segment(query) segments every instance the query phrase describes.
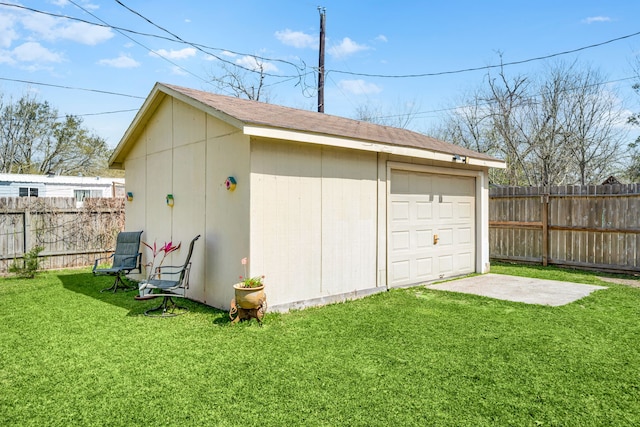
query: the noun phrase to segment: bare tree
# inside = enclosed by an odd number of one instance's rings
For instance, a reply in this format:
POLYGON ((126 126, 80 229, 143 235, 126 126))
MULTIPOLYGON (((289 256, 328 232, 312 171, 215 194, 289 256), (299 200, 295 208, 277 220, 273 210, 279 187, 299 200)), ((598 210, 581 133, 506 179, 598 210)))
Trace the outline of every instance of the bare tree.
POLYGON ((383 110, 380 106, 376 106, 371 103, 364 103, 359 105, 356 109, 354 119, 364 121, 381 125, 405 129, 409 127, 420 108, 420 104, 413 100, 408 102, 398 102, 396 106, 387 111, 383 110))
MULTIPOLYGON (((624 173, 627 179, 628 179, 632 182, 640 182, 640 135, 636 140, 628 144, 628 148, 629 160, 624 173)), ((640 57, 637 57, 634 66, 635 74, 637 78, 632 87, 637 94, 640 95, 640 57)), ((628 117, 628 123, 635 126, 640 127, 640 112, 637 112, 628 117)))
POLYGON ((443 137, 467 147, 503 158, 508 166, 504 174, 492 174, 493 182, 512 185, 546 185, 599 182, 616 167, 615 160, 619 155, 624 134, 618 130, 617 121, 622 111, 616 100, 616 96, 604 85, 605 77, 598 71, 588 67, 579 68, 576 64, 567 65, 558 63, 549 67, 538 80, 520 74, 510 79, 502 67, 496 77, 488 73, 486 87, 473 93, 466 102, 467 106, 453 111, 442 130, 443 137))
POLYGON ((219 62, 220 72, 216 74, 212 71, 209 76, 212 82, 221 92, 230 94, 235 97, 258 101, 271 102, 271 97, 269 93, 266 89, 265 79, 266 75, 266 66, 265 62, 254 57, 251 57, 255 63, 250 69, 225 62, 219 62))
POLYGON ((589 69, 576 72, 565 108, 566 121, 565 130, 568 139, 568 145, 572 153, 571 159, 573 167, 574 179, 582 185, 601 182, 615 169, 627 134, 619 124, 623 113, 619 105, 617 96, 604 86, 605 77, 596 70, 589 69))

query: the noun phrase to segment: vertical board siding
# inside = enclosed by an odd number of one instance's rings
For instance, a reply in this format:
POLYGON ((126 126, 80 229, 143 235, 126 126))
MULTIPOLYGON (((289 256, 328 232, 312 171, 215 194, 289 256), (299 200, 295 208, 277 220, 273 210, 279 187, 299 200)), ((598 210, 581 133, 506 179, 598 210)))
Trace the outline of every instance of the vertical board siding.
POLYGON ((490 255, 491 259, 542 263, 545 255, 551 264, 629 272, 640 271, 640 184, 616 185, 554 186, 547 192, 542 187, 509 187, 491 188, 490 193, 490 255), (548 217, 547 230, 548 247, 543 247, 544 197, 548 197, 548 217))
POLYGON ((374 287, 376 282, 377 206, 377 159, 375 153, 330 149, 324 149, 322 159, 321 227, 322 231, 322 295, 333 295, 374 287))
POLYGON ((282 304, 301 304, 305 302, 375 288, 377 275, 377 181, 378 165, 375 153, 364 153, 296 143, 254 140, 252 144, 251 163, 251 244, 252 270, 265 274, 270 307, 282 304))
POLYGON ((252 147, 251 172, 251 245, 252 273, 265 275, 265 282, 268 288, 269 305, 308 300, 322 295, 322 151, 320 147, 300 144, 254 141, 252 147))

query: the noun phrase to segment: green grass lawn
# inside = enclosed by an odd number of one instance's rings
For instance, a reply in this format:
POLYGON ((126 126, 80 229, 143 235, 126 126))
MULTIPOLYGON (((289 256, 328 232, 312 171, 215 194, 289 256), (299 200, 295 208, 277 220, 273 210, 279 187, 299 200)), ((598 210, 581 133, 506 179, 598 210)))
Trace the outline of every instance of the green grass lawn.
POLYGON ((565 426, 640 425, 640 288, 601 282, 594 274, 556 269, 498 265, 492 271, 605 285, 610 288, 563 307, 536 306, 414 287, 382 293, 356 301, 282 314, 267 313, 263 328, 253 322, 230 326, 227 314, 189 301, 190 312, 180 317, 160 319, 147 318, 141 313, 160 301, 135 302, 133 293, 99 294, 111 281, 110 277, 93 277, 86 270, 45 273, 34 280, 0 279, 0 426, 73 426, 189 425, 200 426, 416 426, 439 425, 464 426, 565 426))

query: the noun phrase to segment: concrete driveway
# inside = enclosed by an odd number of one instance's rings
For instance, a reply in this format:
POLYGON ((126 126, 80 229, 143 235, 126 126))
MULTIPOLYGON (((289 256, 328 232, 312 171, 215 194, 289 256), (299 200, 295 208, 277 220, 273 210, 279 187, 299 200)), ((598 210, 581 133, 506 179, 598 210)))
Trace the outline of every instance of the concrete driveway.
POLYGON ((488 273, 483 275, 465 278, 432 285, 425 285, 429 289, 440 290, 473 294, 499 299, 524 303, 557 306, 565 305, 585 297, 595 291, 608 288, 601 286, 580 284, 568 282, 521 277, 488 273))

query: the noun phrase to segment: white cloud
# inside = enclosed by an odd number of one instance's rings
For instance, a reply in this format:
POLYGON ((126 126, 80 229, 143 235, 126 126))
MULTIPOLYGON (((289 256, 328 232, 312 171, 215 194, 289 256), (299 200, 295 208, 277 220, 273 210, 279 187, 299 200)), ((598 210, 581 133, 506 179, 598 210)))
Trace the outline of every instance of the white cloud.
POLYGON ((338 86, 342 91, 350 93, 355 95, 376 94, 382 91, 381 87, 375 84, 367 82, 361 79, 355 79, 353 80, 342 80, 338 82, 338 86))
POLYGON ((381 34, 375 38, 376 41, 385 42, 385 44, 388 40, 387 37, 381 34))
POLYGON ((171 50, 161 49, 150 52, 149 55, 153 56, 158 55, 170 59, 186 59, 195 56, 197 52, 195 48, 190 47, 179 50, 171 50))
POLYGON ((236 64, 251 70, 258 71, 262 68, 263 72, 277 72, 278 68, 274 64, 257 59, 253 56, 245 56, 240 58, 235 61, 236 64))
POLYGON ((174 75, 183 76, 187 76, 188 74, 185 70, 177 66, 173 66, 172 68, 171 66, 171 74, 174 75))
POLYGON ((221 52, 221 55, 229 57, 236 57, 237 55, 237 54, 225 50, 221 52))
POLYGON ((582 22, 588 24, 590 24, 596 22, 610 22, 613 20, 609 17, 603 16, 595 16, 593 17, 589 17, 585 18, 582 22))
MULTIPOLYGON (((50 2, 54 5, 60 7, 64 7, 69 5, 71 3, 67 0, 51 0, 50 2)), ((89 2, 83 2, 85 1, 81 2, 83 7, 87 9, 95 10, 99 9, 100 6, 89 2)))
POLYGON ((10 47, 13 41, 17 39, 18 35, 14 29, 15 21, 15 17, 11 15, 7 14, 0 14, 0 47, 10 47))
POLYGON ((286 45, 291 46, 298 48, 314 48, 318 46, 318 37, 311 35, 298 31, 294 31, 287 29, 283 31, 276 31, 275 36, 279 41, 286 45))
POLYGON ((339 44, 331 47, 328 51, 330 55, 337 59, 343 59, 358 52, 371 49, 367 46, 358 44, 346 36, 339 44))
POLYGON ((111 59, 103 59, 97 62, 100 65, 108 66, 116 68, 135 68, 140 66, 142 64, 137 61, 129 56, 122 53, 119 57, 111 59))
POLYGON ((33 62, 37 63, 56 62, 62 62, 63 58, 62 55, 49 50, 36 42, 28 42, 14 48, 11 55, 15 60, 23 62, 33 62))
POLYGON ((13 65, 15 62, 11 55, 11 52, 4 50, 0 50, 0 64, 9 64, 13 65))
POLYGON ((73 41, 87 45, 95 45, 110 39, 114 36, 113 32, 108 28, 96 26, 80 22, 71 22, 62 19, 44 15, 31 14, 23 17, 22 22, 23 26, 37 35, 49 41, 55 41, 60 39, 73 41))

